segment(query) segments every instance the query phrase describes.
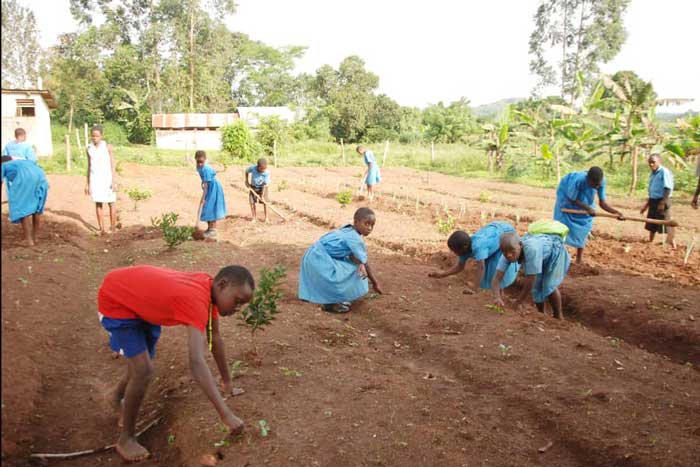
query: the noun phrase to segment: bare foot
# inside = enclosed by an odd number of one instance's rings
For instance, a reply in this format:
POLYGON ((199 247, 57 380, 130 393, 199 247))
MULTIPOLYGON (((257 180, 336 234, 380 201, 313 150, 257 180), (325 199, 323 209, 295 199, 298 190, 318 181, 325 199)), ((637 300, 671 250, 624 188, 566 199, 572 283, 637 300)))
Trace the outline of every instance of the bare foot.
POLYGON ((124 440, 120 439, 115 448, 119 455, 127 462, 135 462, 143 460, 149 457, 150 454, 148 450, 138 443, 134 437, 130 437, 124 440))
POLYGON ((251 221, 251 223, 256 223, 257 219, 256 218, 252 218, 251 221))
POLYGON ((264 223, 268 223, 268 219, 266 218, 265 218, 261 221, 264 223))

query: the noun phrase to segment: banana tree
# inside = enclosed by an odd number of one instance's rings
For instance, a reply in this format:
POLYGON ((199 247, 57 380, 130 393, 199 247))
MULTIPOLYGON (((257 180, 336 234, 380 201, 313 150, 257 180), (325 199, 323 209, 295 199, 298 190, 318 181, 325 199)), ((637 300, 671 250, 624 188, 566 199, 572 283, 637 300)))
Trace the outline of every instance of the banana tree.
POLYGON ((485 147, 489 161, 489 171, 493 169, 494 161, 498 171, 502 170, 505 159, 505 152, 508 141, 510 129, 510 105, 504 111, 502 116, 496 124, 489 124, 483 125, 485 147))

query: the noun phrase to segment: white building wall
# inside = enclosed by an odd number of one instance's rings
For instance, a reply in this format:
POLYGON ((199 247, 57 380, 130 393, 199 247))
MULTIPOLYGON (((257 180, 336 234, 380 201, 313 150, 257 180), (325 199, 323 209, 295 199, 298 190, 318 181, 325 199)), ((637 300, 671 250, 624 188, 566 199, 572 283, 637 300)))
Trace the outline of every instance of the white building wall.
POLYGON ((185 130, 183 129, 173 130, 155 129, 156 139, 156 147, 161 149, 196 150, 221 150, 221 132, 218 130, 185 130))
POLYGON ((27 143, 33 145, 38 156, 43 157, 49 157, 53 155, 53 148, 51 135, 50 118, 49 108, 41 95, 32 94, 28 97, 26 93, 19 93, 17 94, 2 94, 2 129, 1 142, 3 149, 6 144, 14 139, 14 130, 19 127, 24 128, 27 133, 27 143), (17 99, 27 99, 33 98, 35 106, 35 117, 16 117, 16 103, 17 99))

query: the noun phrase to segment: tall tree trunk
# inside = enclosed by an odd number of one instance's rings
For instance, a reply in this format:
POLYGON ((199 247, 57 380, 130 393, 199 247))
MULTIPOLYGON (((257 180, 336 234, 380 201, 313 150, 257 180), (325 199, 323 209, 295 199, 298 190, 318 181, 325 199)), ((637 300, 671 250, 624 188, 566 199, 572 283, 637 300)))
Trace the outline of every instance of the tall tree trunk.
POLYGON ((69 113, 69 118, 68 135, 70 135, 72 131, 73 125, 74 105, 74 98, 71 98, 70 102, 69 113))
POLYGON ((638 146, 634 145, 632 148, 632 152, 631 156, 632 162, 632 179, 631 184, 629 190, 629 194, 633 194, 636 189, 638 177, 638 146))
MULTIPOLYGON (((586 0, 581 0, 581 12, 577 38, 577 44, 575 56, 574 67, 572 71, 574 77, 578 74, 579 66, 579 60, 582 40, 584 19, 585 8, 586 0)), ((571 104, 573 107, 575 91, 572 88, 570 96, 570 106, 571 104)))
POLYGON ((563 98, 566 94, 566 70, 567 66, 566 61, 567 37, 568 31, 567 32, 568 18, 568 4, 566 0, 563 2, 564 14, 563 28, 562 51, 562 59, 561 82, 561 95, 563 98))
POLYGON ((624 141, 620 157, 620 164, 624 163, 624 159, 625 155, 629 150, 629 146, 628 141, 630 137, 631 133, 631 129, 633 117, 634 113, 632 108, 631 110, 630 108, 626 123, 626 127, 624 133, 625 143, 624 141))
POLYGON ((192 0, 190 3, 190 18, 189 41, 189 111, 194 113, 194 59, 195 61, 194 52, 194 13, 195 9, 192 0))

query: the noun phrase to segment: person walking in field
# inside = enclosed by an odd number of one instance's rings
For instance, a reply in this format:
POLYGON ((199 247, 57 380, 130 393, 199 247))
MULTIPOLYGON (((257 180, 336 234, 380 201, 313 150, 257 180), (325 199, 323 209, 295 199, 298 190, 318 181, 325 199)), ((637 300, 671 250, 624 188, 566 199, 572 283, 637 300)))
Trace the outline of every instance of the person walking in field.
POLYGON ((116 165, 112 145, 103 140, 103 128, 96 125, 91 130, 92 143, 87 146, 88 165, 87 174, 87 183, 85 189, 85 194, 90 195, 96 207, 96 213, 100 234, 105 235, 103 204, 107 202, 109 206, 110 228, 109 233, 113 233, 117 224, 116 197, 117 184, 116 165))
POLYGON ((208 344, 221 376, 221 388, 225 394, 237 395, 233 388, 223 341, 219 331, 219 316, 232 316, 244 304, 251 300, 255 287, 254 279, 248 270, 240 265, 223 267, 214 278, 204 272, 184 272, 144 265, 111 270, 106 276, 98 292, 98 317, 102 326, 108 333, 112 350, 124 355, 127 369, 110 395, 110 400, 119 417, 121 433, 115 447, 120 456, 129 463, 149 457, 149 451, 138 442, 135 436, 137 416, 148 386, 153 376, 153 363, 156 346, 161 333, 161 326, 186 325, 190 368, 193 376, 218 413, 223 424, 235 435, 243 430, 243 421, 233 414, 220 394, 206 360, 204 350, 208 344))
POLYGON ((375 158, 373 152, 360 145, 355 149, 359 154, 363 156, 364 161, 367 166, 367 171, 364 182, 367 186, 368 196, 371 202, 373 198, 373 187, 381 181, 380 170, 375 158))
MULTIPOLYGON (((457 262, 450 270, 430 272, 428 277, 437 278, 442 278, 459 273, 465 269, 466 262, 470 259, 475 260, 480 273, 479 285, 481 289, 491 289, 497 265, 502 256, 499 243, 501 235, 508 232, 515 232, 514 228, 509 222, 496 221, 490 223, 483 227, 470 237, 466 232, 460 230, 452 233, 447 241, 448 247, 458 258, 457 262)), ((519 268, 519 264, 515 262, 509 265, 498 287, 505 288, 509 286, 515 281, 519 268)), ((467 288, 467 293, 474 294, 473 290, 467 288)))
MULTIPOLYGON (((674 186, 674 180, 673 173, 668 169, 662 166, 661 156, 658 154, 652 154, 648 159, 648 164, 651 171, 649 178, 648 189, 648 198, 645 204, 639 212, 643 214, 647 211, 647 218, 665 220, 671 220, 671 198, 674 186)), ((667 242, 671 244, 672 248, 676 250, 675 235, 675 228, 662 225, 645 223, 645 228, 649 233, 649 241, 652 243, 657 232, 667 233, 667 242)))
POLYGON ((249 200, 251 211, 251 222, 257 222, 256 203, 261 202, 264 212, 263 222, 267 222, 267 205, 259 199, 267 200, 270 181, 270 173, 267 167, 267 160, 264 158, 260 158, 257 163, 248 167, 244 172, 245 186, 256 193, 258 197, 249 192, 249 200))
POLYGON ((21 223, 25 241, 28 246, 34 246, 38 240, 40 225, 40 217, 43 212, 47 197, 49 186, 43 170, 33 161, 22 159, 13 160, 10 156, 2 156, 1 167, 1 183, 7 181, 7 193, 9 208, 9 218, 11 223, 21 223))
POLYGON ((604 210, 618 216, 618 220, 624 220, 623 214, 608 204, 605 191, 606 183, 603 171, 600 167, 593 166, 588 171, 572 172, 562 178, 557 188, 553 218, 569 227, 569 233, 566 239, 566 244, 576 248, 576 264, 582 264, 583 251, 593 224, 593 218, 595 214, 595 197, 597 192, 600 207, 604 210), (570 209, 585 210, 588 214, 573 214, 561 212, 563 208, 570 209))
POLYGON ((562 299, 558 288, 563 281, 568 271, 570 264, 570 257, 561 236, 557 234, 528 234, 521 238, 514 232, 509 232, 502 235, 500 239, 500 248, 503 255, 499 261, 494 279, 493 290, 496 304, 505 307, 501 289, 497 286, 502 282, 510 264, 516 262, 520 263, 524 271, 525 277, 524 283, 520 293, 516 300, 515 309, 519 311, 523 311, 525 302, 530 294, 538 310, 544 314, 544 301, 548 300, 552 308, 554 317, 559 319, 563 318, 562 309, 562 299))
POLYGON ((206 161, 207 157, 205 151, 199 150, 195 152, 196 168, 201 180, 202 193, 202 197, 199 204, 199 210, 198 221, 207 222, 208 228, 204 233, 204 237, 209 238, 213 238, 217 236, 216 225, 218 220, 225 218, 226 214, 226 205, 223 187, 216 177, 216 172, 206 161))
POLYGON ((37 157, 32 145, 26 142, 27 135, 25 130, 22 128, 16 128, 14 131, 15 140, 8 143, 3 150, 2 155, 11 157, 14 159, 24 159, 33 162, 37 162, 37 157))
POLYGON ((374 212, 368 208, 360 208, 355 212, 353 224, 349 224, 325 234, 306 251, 302 259, 299 280, 298 296, 302 300, 322 305, 324 311, 336 313, 345 313, 349 311, 352 302, 368 293, 368 278, 373 285, 375 291, 381 295, 383 292, 368 262, 367 250, 362 237, 369 235, 373 230, 376 220, 374 212))

